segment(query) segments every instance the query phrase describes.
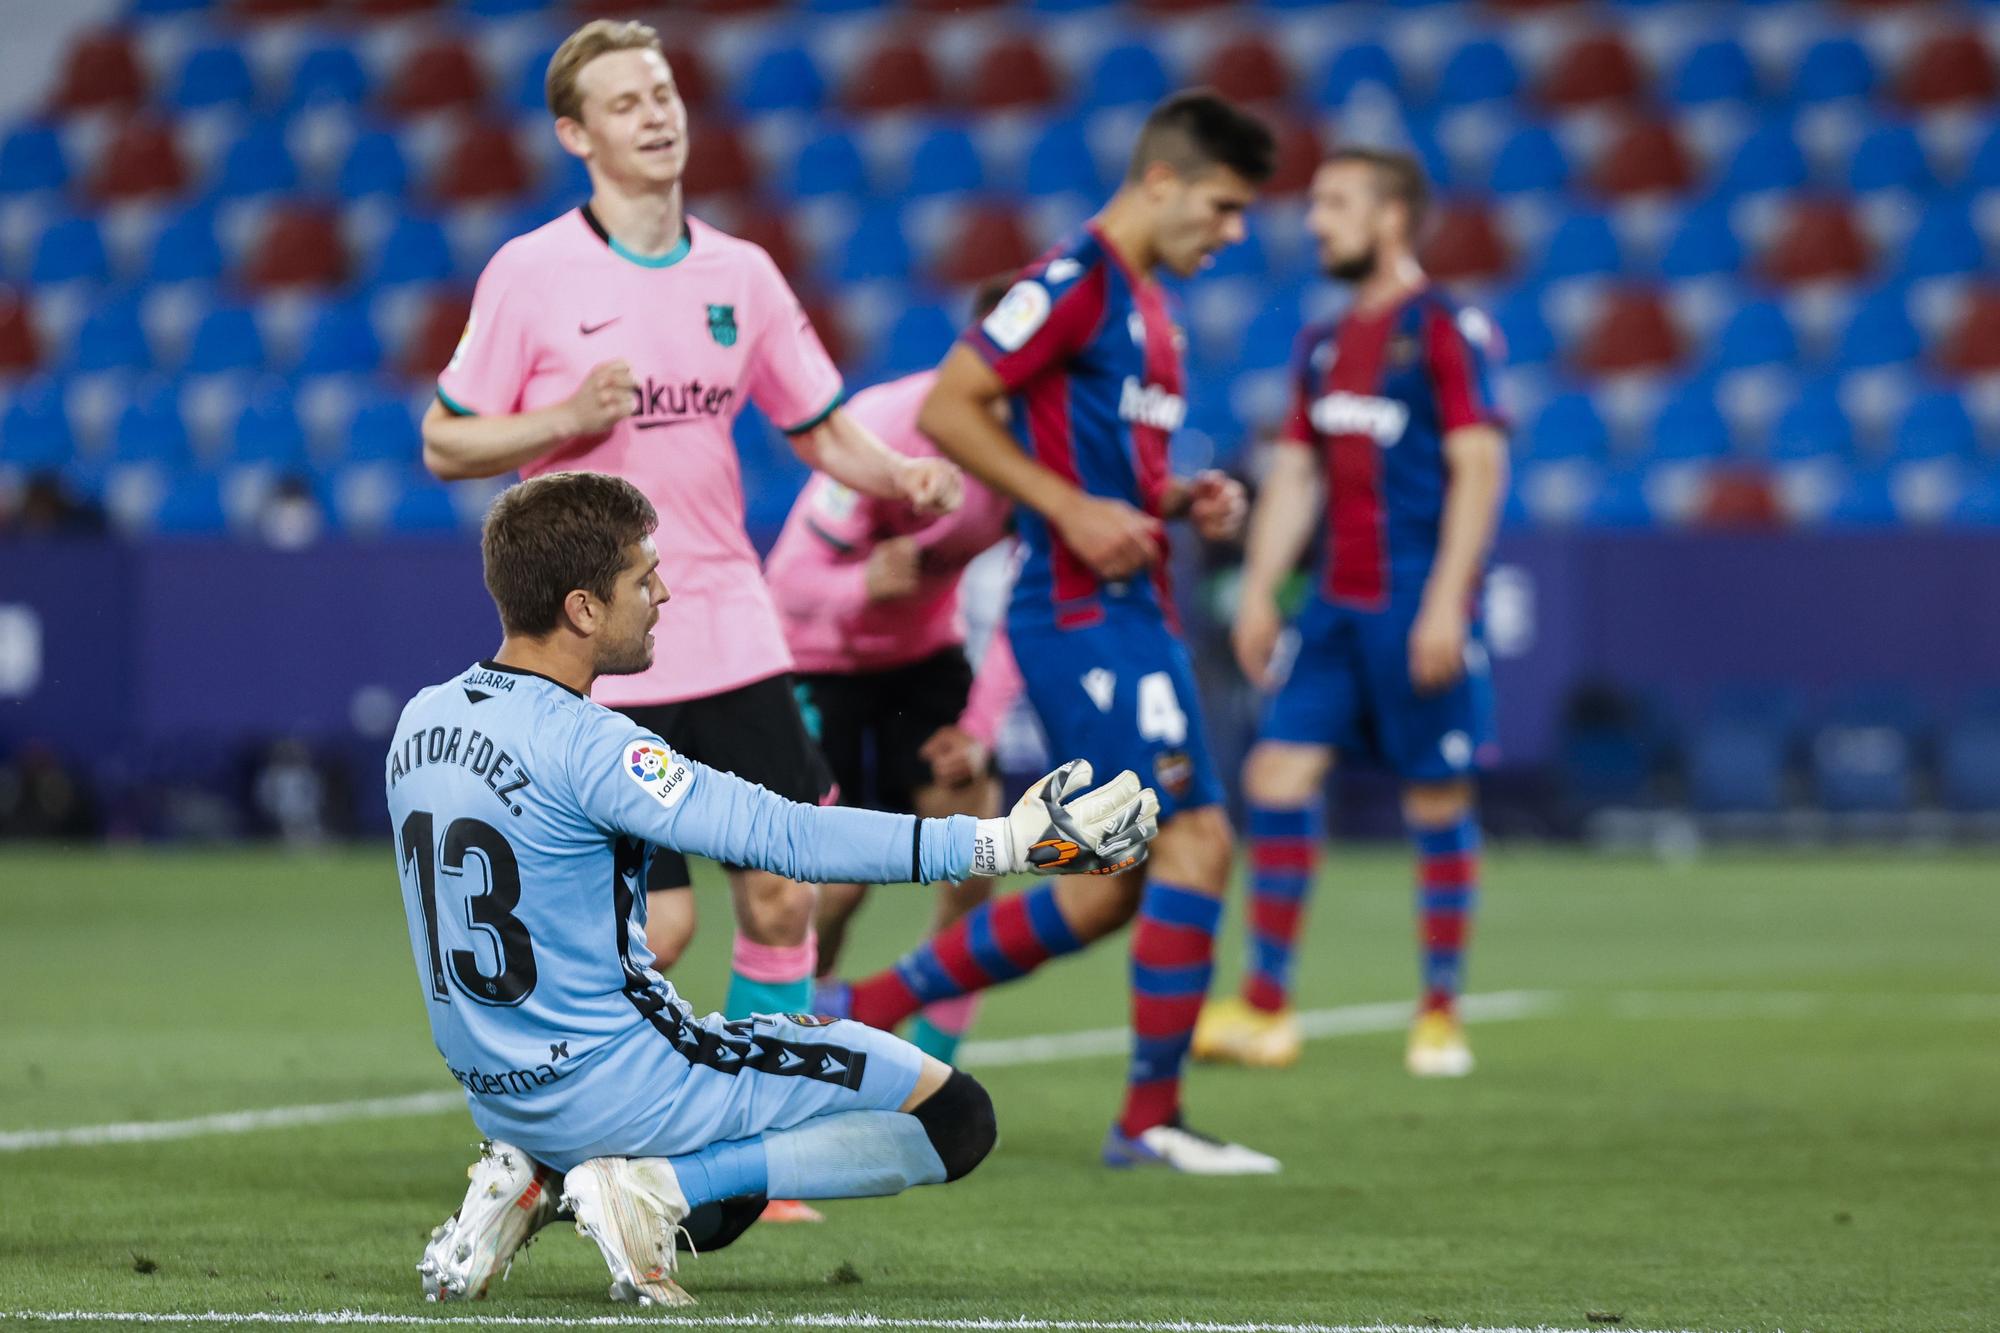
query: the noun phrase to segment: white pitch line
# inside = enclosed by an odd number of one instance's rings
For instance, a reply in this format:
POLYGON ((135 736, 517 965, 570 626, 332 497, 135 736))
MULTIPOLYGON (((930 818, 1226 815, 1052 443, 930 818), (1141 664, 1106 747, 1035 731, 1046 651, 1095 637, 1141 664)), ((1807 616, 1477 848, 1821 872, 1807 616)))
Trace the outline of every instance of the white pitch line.
MULTIPOLYGON (((0 1154, 61 1147, 98 1146, 172 1140, 372 1119, 439 1113, 464 1107, 462 1091, 435 1091, 399 1096, 229 1112, 169 1121, 126 1122, 57 1129, 0 1132, 0 1154)), ((987 1069, 1122 1054, 1130 1048, 1131 1034, 1127 1028, 1109 1028, 1011 1039, 967 1042, 961 1049, 961 1062, 987 1069)), ((1305 1036, 1318 1037, 1399 1030, 1409 1020, 1409 1004, 1400 1002, 1356 1005, 1300 1013, 1299 1020, 1305 1036)), ((1551 1007, 1558 997, 1546 992, 1502 992, 1467 996, 1460 1003, 1468 1017, 1488 1021, 1527 1017, 1551 1007)))
MULTIPOLYGON (((152 1314, 143 1312, 45 1311, 0 1311, 0 1320, 59 1323, 84 1322, 186 1324, 359 1326, 429 1328, 471 1325, 502 1327, 646 1327, 871 1330, 940 1329, 960 1333, 1571 1333, 1557 1325, 1511 1326, 1369 1324, 1365 1325, 1282 1322, 1244 1322, 1045 1319, 1023 1318, 896 1318, 862 1314, 828 1314, 717 1316, 633 1315, 573 1316, 446 1316, 404 1315, 346 1310, 319 1312, 224 1312, 152 1314)), ((1623 1333, 1666 1333, 1633 1329, 1623 1333)))

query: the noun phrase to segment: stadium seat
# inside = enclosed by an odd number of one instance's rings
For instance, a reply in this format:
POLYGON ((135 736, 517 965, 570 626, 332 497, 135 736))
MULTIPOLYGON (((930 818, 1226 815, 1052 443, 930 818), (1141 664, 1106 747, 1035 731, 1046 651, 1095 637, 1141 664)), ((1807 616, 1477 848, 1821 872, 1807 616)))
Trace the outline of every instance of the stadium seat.
POLYGON ((187 374, 206 374, 263 368, 267 360, 263 338, 254 314, 246 305, 223 302, 212 307, 196 326, 183 369, 187 374))
POLYGON ((240 48, 232 44, 218 44, 195 49, 186 56, 167 99, 169 104, 180 110, 194 110, 217 106, 227 106, 247 109, 256 100, 257 92, 255 81, 240 48))
MULTIPOLYGON (((1959 184, 1968 191, 1988 191, 2000 187, 2000 116, 1988 120, 1988 127, 1969 157, 1959 184)), ((5 164, 4 150, 0 150, 0 164, 5 164)), ((4 172, 0 172, 0 181, 4 181, 4 172)))
POLYGON ((130 110, 143 102, 147 94, 147 81, 130 35, 123 30, 113 29, 87 33, 69 48, 49 104, 52 110, 64 112, 104 109, 130 110))
POLYGON ((1720 333, 1710 344, 1707 363, 1714 370, 1728 370, 1751 366, 1795 364, 1799 356, 1798 340, 1782 308, 1775 301, 1751 300, 1737 307, 1720 333))
POLYGON ((1934 33, 1907 58, 1896 80, 1896 95, 1908 106, 1930 109, 1965 103, 1991 104, 2000 93, 2000 73, 1996 73, 1994 57, 1976 29, 1934 33))
POLYGON ((1015 212, 1005 205, 975 205, 963 211, 950 232, 950 239, 932 261, 933 272, 938 281, 951 286, 972 285, 996 274, 1017 271, 1033 259, 1037 249, 1031 244, 1015 212))
POLYGON ((943 84, 926 48, 914 40, 892 38, 864 55, 846 81, 841 101, 849 110, 859 113, 923 110, 937 105, 946 99, 943 84))
POLYGON ((1894 449, 1898 457, 1908 459, 1951 457, 1970 459, 1977 453, 1977 430, 1960 394, 1947 390, 1934 390, 1914 398, 1897 426, 1894 449))
POLYGON ((1609 102, 1630 102, 1645 92, 1646 76, 1642 66, 1625 41, 1613 31, 1584 34, 1558 52, 1538 79, 1535 90, 1537 98, 1548 107, 1573 109, 1609 102))
POLYGON ((68 359, 67 370, 82 373, 112 370, 145 370, 155 362, 139 316, 138 302, 128 294, 119 294, 98 302, 83 321, 68 359))
POLYGON ((1635 287, 1611 292, 1569 358, 1573 366, 1595 376, 1670 369, 1683 355, 1682 339, 1664 302, 1655 291, 1635 287))
POLYGON ((405 339, 397 361, 398 367, 405 376, 418 382, 429 382, 441 373, 455 351, 469 319, 470 301, 467 294, 445 294, 432 297, 405 339))
POLYGON ((378 95, 382 106, 397 114, 412 115, 459 107, 473 107, 484 99, 486 91, 485 79, 471 50, 463 42, 447 37, 441 37, 407 49, 378 95))
POLYGON ((1890 475, 1887 470, 1879 467, 1860 467, 1849 472, 1830 505, 1821 516, 1823 522, 1844 527, 1885 528, 1896 526, 1900 519, 1890 475))
POLYGON ((969 110, 991 112, 1050 106, 1062 93, 1060 81, 1038 42, 1027 36, 1002 36, 981 51, 965 80, 954 90, 959 101, 969 110))
POLYGON ((1669 278, 1682 279, 1737 273, 1744 264, 1744 250, 1736 234, 1728 206, 1717 200, 1694 205, 1683 214, 1659 261, 1661 274, 1669 278))
POLYGON ((1870 367, 1916 360, 1921 351, 1921 338, 1910 318, 1904 291, 1896 286, 1874 291, 1858 303, 1841 337, 1835 358, 1836 365, 1844 369, 1870 367))
POLYGON ((1654 420, 1650 432, 1650 455, 1655 461, 1716 459, 1726 456, 1731 450, 1730 430, 1715 403, 1712 390, 1707 381, 1696 381, 1683 387, 1668 401, 1654 420))
POLYGON ((336 191, 343 199, 360 199, 378 195, 400 198, 408 189, 410 171, 398 138, 392 132, 377 129, 363 131, 355 136, 337 172, 335 184, 336 191))
POLYGON ((1473 201, 1452 201, 1438 210, 1421 250, 1421 261, 1427 274, 1441 282, 1481 281, 1505 275, 1511 266, 1507 246, 1488 210, 1473 201))
POLYGON ((378 246, 374 260, 366 269, 366 281, 375 286, 415 282, 436 282, 448 279, 455 269, 447 234, 434 218, 405 215, 399 217, 378 246))
POLYGON ((1939 735, 1937 760, 1940 797, 1948 808, 1961 811, 2000 812, 2000 699, 1984 695, 1971 700, 1939 735))
POLYGON ((1719 102, 1752 102, 1759 96, 1758 79, 1753 64, 1741 44, 1730 38, 1716 38, 1699 42, 1688 50, 1669 82, 1667 96, 1672 103, 1685 106, 1719 102))
POLYGON ((1502 43, 1481 37, 1458 47, 1446 61, 1432 92, 1432 101, 1441 106, 1456 106, 1513 98, 1518 90, 1520 79, 1515 63, 1502 43))
POLYGON ((368 98, 370 83, 368 75, 353 47, 347 43, 336 42, 309 48, 301 53, 287 80, 282 106, 289 111, 320 104, 358 106, 368 98))
POLYGON ((817 111, 825 104, 827 92, 825 80, 811 55, 802 45, 780 42, 760 51, 734 83, 732 100, 739 109, 753 114, 776 111, 817 111))
POLYGON ((754 191, 760 175, 754 158, 735 126, 718 124, 702 128, 698 150, 691 152, 684 178, 684 189, 690 198, 718 195, 739 195, 754 191))
POLYGON ((876 358, 881 378, 904 375, 936 365, 958 337, 959 326, 953 312, 941 305, 918 303, 904 307, 891 324, 878 349, 876 358))
POLYGON ((157 505, 150 513, 146 525, 152 533, 162 536, 207 536, 224 532, 229 525, 217 476, 201 472, 179 472, 169 478, 157 505))
POLYGON ((1269 116, 1276 139, 1273 173, 1264 185, 1262 193, 1270 198, 1283 198, 1301 194, 1309 187, 1313 176, 1324 159, 1324 152, 1320 138, 1312 122, 1303 116, 1269 116))
POLYGON ((503 122, 480 121, 464 123, 445 152, 432 183, 432 193, 439 199, 455 204, 511 199, 525 193, 532 185, 531 174, 510 127, 503 122))
POLYGON ((1124 106, 1150 107, 1171 91, 1172 82, 1160 58, 1150 46, 1138 43, 1124 43, 1110 46, 1098 56, 1080 90, 1080 104, 1085 109, 1124 106))
POLYGON ((1239 354, 1241 365, 1246 369, 1267 369, 1289 367, 1302 323, 1300 313, 1295 303, 1284 298, 1269 301, 1253 315, 1244 328, 1239 354))
POLYGON ((1341 46, 1319 77, 1312 80, 1309 93, 1314 104, 1323 108, 1337 107, 1346 103, 1360 86, 1373 85, 1399 96, 1402 91, 1401 74, 1394 58, 1384 47, 1374 42, 1361 41, 1341 46))
POLYGON ((1813 44, 1799 62, 1789 88, 1793 100, 1802 103, 1813 103, 1853 97, 1865 97, 1873 88, 1875 77, 1873 65, 1864 47, 1850 36, 1827 37, 1813 44))
POLYGON ((1903 244, 1899 275, 1911 279, 1948 275, 1971 274, 1989 270, 1986 246, 1974 222, 1968 201, 1948 196, 1932 198, 1916 227, 1903 244))
POLYGON ((908 171, 903 190, 905 196, 918 198, 940 194, 966 194, 983 190, 987 185, 981 158, 972 137, 962 127, 951 125, 932 128, 917 141, 908 158, 908 171))
POLYGON ((79 280, 104 281, 110 278, 110 265, 103 237, 95 217, 73 215, 59 218, 44 228, 36 244, 27 274, 31 285, 46 285, 79 280))
POLYGON ((1564 704, 1556 764, 1567 804, 1580 812, 1607 807, 1654 804, 1653 780, 1665 758, 1664 730, 1652 709, 1629 690, 1608 682, 1581 684, 1564 704))
POLYGON ((52 126, 30 123, 14 128, 0 143, 0 195, 59 190, 69 182, 70 174, 60 137, 52 126))
POLYGON ((293 370, 298 375, 357 373, 374 370, 383 356, 365 303, 357 300, 337 300, 321 306, 309 325, 302 350, 293 370))
POLYGON ((1602 460, 1609 455, 1609 432, 1588 394, 1571 391, 1558 394, 1547 402, 1535 417, 1526 435, 1527 455, 1539 461, 1558 460, 1602 460))
POLYGON ((1920 735, 1914 704, 1907 696, 1869 694, 1852 697, 1834 706, 1810 739, 1809 764, 1817 804, 1836 813, 1907 811, 1913 802, 1916 746, 1920 735))
POLYGON ((1103 194, 1109 184, 1102 177, 1089 142, 1086 122, 1082 117, 1070 116, 1052 120, 1034 140, 1028 152, 1024 184, 1027 194, 1039 196, 1074 194, 1095 199, 1103 194))
POLYGON ((1563 219, 1551 234, 1535 269, 1536 280, 1544 283, 1564 278, 1616 273, 1623 267, 1618 240, 1607 215, 1594 211, 1578 211, 1563 219))
POLYGON ((344 280, 348 266, 336 221, 331 215, 309 205, 281 205, 266 218, 243 270, 243 280, 253 288, 336 285, 344 280))
POLYGON ((244 197, 295 191, 299 183, 299 171, 287 144, 282 123, 268 121, 255 123, 229 147, 211 190, 219 198, 244 197))
POLYGON ((1946 370, 1965 375, 2000 374, 2000 286, 1989 285, 1972 288, 1966 295, 1956 321, 1933 351, 1934 359, 1946 370))
POLYGON ((1820 198, 1795 201, 1760 258, 1759 267, 1763 277, 1785 285, 1852 279, 1868 271, 1872 263, 1871 248, 1847 206, 1840 199, 1820 198))
POLYGON ((1705 721, 1692 732, 1687 748, 1686 769, 1689 801, 1697 810, 1710 813, 1778 813, 1786 803, 1787 740, 1782 728, 1760 720, 1723 718, 1705 721))
POLYGON ((1252 104, 1283 100, 1290 91, 1290 74, 1282 58, 1263 33, 1249 32, 1226 41, 1203 60, 1197 82, 1213 88, 1231 100, 1252 104))
POLYGON ((137 385, 118 414, 108 453, 109 461, 160 464, 170 468, 192 467, 193 453, 175 384, 164 377, 152 376, 137 385))
POLYGON ((909 244, 904 234, 899 206, 893 202, 877 200, 864 205, 845 245, 838 247, 833 260, 831 277, 842 283, 882 279, 903 279, 911 272, 913 263, 909 244))
POLYGON ((28 301, 24 293, 0 283, 0 383, 35 368, 40 363, 40 349, 28 301))
POLYGON ((1562 189, 1568 181, 1569 166, 1561 145, 1551 130, 1539 125, 1529 125, 1516 130, 1503 144, 1494 159, 1487 185, 1497 195, 1562 189))
POLYGON ((1849 189, 1862 192, 1885 189, 1929 190, 1935 183, 1915 129, 1907 123, 1885 123, 1876 126, 1865 134, 1848 159, 1845 175, 1849 189))
POLYGON ((1683 194, 1695 184, 1696 168, 1671 124, 1660 120, 1641 120, 1632 122, 1608 141, 1591 174, 1591 185, 1602 195, 1610 199, 1653 194, 1683 194))
POLYGON ((264 464, 283 471, 304 471, 311 465, 305 434, 300 424, 289 384, 280 377, 263 377, 252 387, 231 430, 230 460, 240 464, 264 464))
POLYGON ((345 433, 343 457, 348 463, 384 461, 407 465, 420 462, 423 451, 418 421, 405 394, 378 391, 365 396, 357 407, 345 433))
POLYGON ((393 532, 408 534, 432 534, 453 532, 466 525, 451 490, 419 471, 413 470, 406 474, 407 479, 387 514, 385 526, 393 532))
POLYGON ((102 153, 91 178, 91 191, 100 201, 123 202, 155 195, 178 193, 187 185, 188 176, 171 128, 158 120, 143 117, 122 124, 102 153))
POLYGON ((154 236, 143 270, 144 281, 154 284, 167 284, 193 280, 214 280, 223 274, 225 263, 216 233, 213 210, 206 203, 195 203, 167 215, 154 236))
POLYGON ((765 250, 781 273, 794 273, 801 269, 802 252, 784 216, 775 212, 759 212, 743 219, 730 228, 732 234, 765 250))
POLYGON ((837 129, 822 132, 805 143, 782 180, 783 188, 795 198, 864 196, 871 193, 867 168, 857 143, 850 134, 837 129))
POLYGON ((1507 351, 1506 359, 1509 365, 1540 365, 1554 358, 1557 350, 1556 340, 1543 314, 1538 293, 1531 289, 1516 291, 1503 299, 1494 310, 1494 317, 1501 330, 1507 351))
POLYGON ((4 412, 0 412, 0 464, 26 469, 47 468, 63 465, 74 457, 78 448, 70 424, 62 381, 46 375, 36 375, 23 380, 6 401, 4 412))

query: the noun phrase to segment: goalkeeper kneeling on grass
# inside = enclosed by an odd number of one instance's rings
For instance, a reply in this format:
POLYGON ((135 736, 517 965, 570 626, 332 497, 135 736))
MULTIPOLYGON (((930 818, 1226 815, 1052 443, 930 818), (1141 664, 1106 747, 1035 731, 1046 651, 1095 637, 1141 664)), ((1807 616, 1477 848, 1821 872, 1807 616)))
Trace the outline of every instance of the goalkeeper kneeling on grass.
POLYGON ((655 970, 645 943, 646 863, 655 844, 809 881, 925 882, 1014 873, 1112 872, 1138 863, 1157 830, 1157 798, 1128 771, 1093 791, 1089 765, 1073 761, 1038 783, 1004 819, 934 819, 801 805, 675 755, 662 740, 588 698, 597 677, 647 669, 666 589, 657 574, 653 507, 635 487, 613 476, 553 473, 516 485, 495 500, 481 536, 485 575, 505 632, 496 655, 417 695, 402 711, 385 776, 410 939, 433 1037, 486 1140, 460 1210, 436 1229, 418 1267, 431 1299, 479 1298, 539 1228, 567 1211, 608 1262, 613 1299, 672 1305, 693 1300, 674 1281, 677 1248, 726 1245, 756 1218, 766 1196, 817 1199, 883 1195, 965 1176, 995 1144, 993 1105, 978 1082, 878 1029, 801 1014, 701 1018, 655 970))

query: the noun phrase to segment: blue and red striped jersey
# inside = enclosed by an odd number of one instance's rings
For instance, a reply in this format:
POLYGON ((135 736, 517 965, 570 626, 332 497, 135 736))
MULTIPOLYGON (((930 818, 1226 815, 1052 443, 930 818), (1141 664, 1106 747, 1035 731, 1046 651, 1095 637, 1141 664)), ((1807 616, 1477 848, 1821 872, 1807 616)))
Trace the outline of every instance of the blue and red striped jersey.
POLYGON ((1327 534, 1320 575, 1321 592, 1330 602, 1380 610, 1397 594, 1419 595, 1436 555, 1448 477, 1442 443, 1447 432, 1474 424, 1505 425, 1492 394, 1491 369, 1499 341, 1490 320, 1478 310, 1458 308, 1433 289, 1423 288, 1392 308, 1368 316, 1350 312, 1338 321, 1310 326, 1300 336, 1295 357, 1293 406, 1282 437, 1313 447, 1320 455, 1326 482, 1327 534))
MULTIPOLYGON (((1133 272, 1094 228, 1088 227, 1031 265, 992 312, 966 333, 964 340, 992 366, 1011 394, 1011 429, 1024 451, 1091 495, 1120 499, 1157 517, 1169 482, 1167 442, 1186 416, 1180 339, 1158 282, 1133 272)), ((1099 623, 1110 606, 1136 608, 1173 620, 1165 549, 1149 577, 1104 584, 1052 531, 1042 516, 1023 506, 1018 517, 1026 555, 1014 590, 1013 615, 1068 628, 1099 623)))

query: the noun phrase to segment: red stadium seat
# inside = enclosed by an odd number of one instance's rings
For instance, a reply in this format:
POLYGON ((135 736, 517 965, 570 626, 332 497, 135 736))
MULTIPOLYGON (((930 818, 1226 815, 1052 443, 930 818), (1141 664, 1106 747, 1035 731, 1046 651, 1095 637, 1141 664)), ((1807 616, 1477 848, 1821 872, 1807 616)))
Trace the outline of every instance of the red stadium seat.
POLYGON ((756 190, 759 174, 755 159, 734 126, 723 124, 702 125, 692 140, 684 182, 685 192, 691 197, 745 194, 756 190))
POLYGON ((1220 7, 1222 0, 1138 0, 1138 9, 1152 13, 1177 14, 1189 13, 1207 9, 1220 7))
POLYGON ((1637 58, 1621 37, 1606 32, 1579 38, 1559 53, 1545 72, 1536 90, 1538 98, 1549 107, 1566 108, 1635 100, 1645 89, 1646 76, 1637 58))
POLYGON ((932 108, 944 100, 941 81, 926 49, 913 41, 891 40, 877 47, 858 63, 845 85, 843 100, 849 110, 861 112, 932 108))
POLYGON ((1578 4, 1581 0, 1487 0, 1488 7, 1510 14, 1523 14, 1554 9, 1578 4))
POLYGON ((123 201, 159 194, 177 193, 187 184, 187 173, 172 131, 166 124, 150 118, 126 122, 104 149, 91 179, 92 192, 101 199, 123 201))
POLYGON ((70 48, 55 92, 51 98, 51 109, 69 111, 111 107, 132 107, 142 102, 146 95, 146 79, 129 37, 124 32, 99 32, 86 35, 70 48))
POLYGON ((1771 530, 1784 527, 1786 519, 1771 478, 1759 469, 1730 467, 1713 471, 1707 480, 1703 495, 1692 516, 1693 524, 1703 527, 1742 530, 1771 530))
POLYGON ((1992 54, 1975 30, 1938 34, 1920 46, 1903 67, 1896 81, 1897 96, 1912 107, 1930 108, 1965 102, 1989 102, 2000 94, 2000 84, 1992 54))
POLYGON ((0 374, 13 374, 33 369, 40 362, 39 348, 25 295, 11 287, 0 285, 0 374))
POLYGON ((1597 161, 1590 182, 1599 193, 1614 198, 1655 193, 1684 193, 1696 184, 1695 166, 1671 124, 1657 120, 1642 120, 1629 125, 1612 139, 1597 161))
POLYGON ((247 19, 288 19, 305 17, 328 12, 335 8, 331 0, 233 0, 229 7, 233 17, 247 19))
POLYGON ((1214 88, 1232 100, 1251 103, 1279 100, 1287 95, 1290 84, 1289 72, 1280 56, 1262 36, 1249 34, 1228 42, 1205 61, 1198 81, 1214 88))
POLYGON ((441 7, 445 0, 350 0, 349 9, 357 14, 366 17, 390 17, 423 12, 441 7))
POLYGON ((977 205, 963 211, 952 230, 950 240, 940 249, 933 263, 933 276, 946 285, 969 285, 983 280, 997 272, 1012 272, 1025 266, 1036 254, 1033 246, 1014 211, 1003 206, 977 205))
POLYGON ((396 359, 403 373, 413 379, 430 380, 439 375, 454 354, 470 316, 470 295, 463 293, 436 296, 429 303, 396 359))
POLYGON ((801 298, 801 304, 811 325, 820 338, 831 359, 838 365, 846 366, 852 349, 852 341, 834 305, 813 295, 801 298))
POLYGON ((1277 142, 1273 175, 1264 188, 1266 193, 1273 196, 1295 195, 1306 190, 1324 155, 1318 134, 1311 121, 1294 117, 1273 126, 1277 142))
POLYGON ((683 101, 691 108, 702 107, 713 97, 715 83, 712 72, 695 47, 668 43, 665 49, 666 58, 683 101))
POLYGON ((1442 207, 1421 250, 1421 262, 1426 272, 1440 281, 1479 281, 1504 275, 1511 267, 1507 246, 1489 211, 1475 203, 1455 202, 1442 207))
POLYGON ((301 204, 276 210, 266 219, 263 230, 252 248, 242 278, 252 287, 333 286, 345 280, 347 261, 336 219, 330 214, 301 204))
POLYGON ((477 104, 486 94, 485 79, 469 48, 457 40, 439 39, 411 51, 396 69, 382 93, 382 103, 392 111, 409 114, 477 104))
POLYGON ((982 9, 997 8, 1008 0, 909 0, 910 8, 920 11, 943 13, 949 14, 982 9))
POLYGON ((1797 202, 1760 259, 1762 275, 1781 284, 1847 279, 1867 273, 1873 261, 1867 241, 1844 203, 1834 199, 1808 199, 1797 202))
POLYGON ((532 185, 531 174, 510 128, 505 123, 471 122, 464 125, 443 157, 433 185, 436 196, 449 202, 502 198, 522 193, 532 185))
POLYGON ((1059 82, 1040 46, 1028 37, 1006 37, 983 49, 961 91, 961 100, 969 109, 988 110, 1046 106, 1060 96, 1059 82))
POLYGON ((802 255, 789 226, 781 215, 768 209, 760 208, 741 219, 728 229, 734 236, 758 245, 768 253, 780 272, 788 275, 800 271, 802 255))
POLYGON ((1945 369, 1961 375, 1983 375, 2000 374, 2000 286, 1988 285, 1969 292, 1956 322, 1934 351, 1934 359, 1945 369))
POLYGON ((1682 339, 1664 303, 1654 290, 1628 288, 1611 294, 1571 354, 1571 362, 1578 370, 1599 375, 1664 369, 1675 365, 1683 355, 1682 339))

